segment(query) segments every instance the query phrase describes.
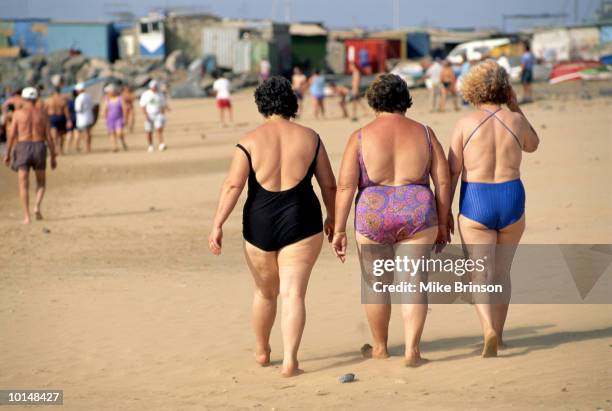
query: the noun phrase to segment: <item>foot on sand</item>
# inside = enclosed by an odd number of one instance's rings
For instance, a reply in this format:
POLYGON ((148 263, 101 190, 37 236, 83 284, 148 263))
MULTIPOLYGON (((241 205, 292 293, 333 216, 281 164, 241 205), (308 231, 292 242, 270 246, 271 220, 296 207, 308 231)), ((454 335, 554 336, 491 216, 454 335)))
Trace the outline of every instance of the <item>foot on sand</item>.
POLYGON ((269 345, 266 351, 261 351, 261 352, 256 350, 255 359, 258 364, 262 366, 266 366, 270 364, 270 357, 271 349, 269 345))
POLYGON ((512 346, 511 346, 506 343, 502 341, 498 340, 497 344, 498 348, 498 350, 504 350, 512 348, 512 346))
POLYGON ((484 340, 484 345, 482 354, 482 358, 497 357, 498 345, 497 337, 496 332, 492 330, 485 335, 484 340))
POLYGON ((34 211, 36 220, 43 220, 43 218, 42 213, 38 210, 34 211))
POLYGON ((430 360, 421 357, 420 354, 414 354, 409 356, 405 356, 405 358, 404 362, 406 367, 415 368, 419 367, 428 363, 429 361, 430 360))
POLYGON ((360 350, 363 358, 384 359, 390 357, 385 347, 378 347, 374 348, 369 344, 365 343, 360 350))
POLYGON ((297 376, 303 373, 304 371, 299 368, 299 365, 297 361, 286 364, 284 362, 281 368, 281 376, 284 377, 292 377, 297 376))
POLYGON ((26 225, 29 224, 30 224, 30 216, 28 215, 26 215, 23 220, 22 223, 26 225))

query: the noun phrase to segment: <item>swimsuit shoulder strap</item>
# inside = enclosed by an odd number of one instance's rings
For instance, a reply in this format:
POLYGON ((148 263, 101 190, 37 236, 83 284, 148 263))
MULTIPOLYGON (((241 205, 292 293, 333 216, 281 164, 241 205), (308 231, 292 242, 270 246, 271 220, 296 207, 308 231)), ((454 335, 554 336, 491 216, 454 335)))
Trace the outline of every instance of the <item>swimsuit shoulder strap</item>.
POLYGON ((371 185, 371 181, 369 178, 365 164, 363 159, 362 140, 362 129, 359 129, 358 134, 358 159, 360 170, 360 187, 363 187, 371 185))
POLYGON ((246 156, 248 160, 251 171, 253 170, 251 156, 247 149, 245 147, 240 144, 236 144, 236 147, 243 151, 246 156))
POLYGON ((522 147, 517 135, 496 115, 497 112, 501 110, 501 108, 493 112, 488 111, 490 110, 482 109, 486 112, 493 116, 498 122, 502 124, 505 129, 512 135, 519 146, 522 150, 522 147))
POLYGON ((488 114, 476 127, 468 137, 468 138, 464 144, 463 146, 464 150, 470 140, 476 132, 481 126, 498 112, 501 110, 501 107, 494 112, 491 112, 487 110, 482 110, 484 111, 488 113, 488 114))

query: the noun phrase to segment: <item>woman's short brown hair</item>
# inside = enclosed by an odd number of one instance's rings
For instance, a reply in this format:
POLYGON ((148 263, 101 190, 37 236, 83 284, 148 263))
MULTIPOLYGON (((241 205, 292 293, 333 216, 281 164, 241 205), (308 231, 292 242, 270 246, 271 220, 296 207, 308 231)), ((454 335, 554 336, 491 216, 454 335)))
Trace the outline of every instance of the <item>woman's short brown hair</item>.
POLYGON ((403 113, 412 106, 412 101, 409 90, 405 81, 397 75, 391 74, 382 74, 377 77, 367 90, 366 95, 369 105, 377 112, 388 112, 392 113, 397 112, 403 113))
POLYGON ((470 68, 469 72, 463 79, 461 85, 461 92, 464 99, 474 105, 489 103, 501 105, 507 103, 511 94, 511 87, 508 74, 504 68, 499 65, 494 61, 489 59, 470 68))

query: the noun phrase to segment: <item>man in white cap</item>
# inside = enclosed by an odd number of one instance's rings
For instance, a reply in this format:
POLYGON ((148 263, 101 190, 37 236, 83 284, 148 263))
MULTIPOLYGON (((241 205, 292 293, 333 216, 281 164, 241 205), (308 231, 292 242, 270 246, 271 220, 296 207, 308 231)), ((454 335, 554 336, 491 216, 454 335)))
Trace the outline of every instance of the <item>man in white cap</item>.
POLYGON ((165 113, 168 108, 164 94, 160 92, 158 81, 152 80, 149 84, 149 89, 142 94, 139 102, 145 117, 144 129, 147 134, 148 146, 148 152, 154 152, 153 139, 153 130, 155 130, 158 137, 159 145, 158 147, 159 151, 163 151, 167 148, 163 138, 163 131, 165 124, 165 113))
POLYGON ((87 152, 91 152, 91 142, 92 138, 91 131, 94 122, 93 105, 92 100, 88 93, 85 91, 85 87, 83 83, 79 83, 75 86, 75 90, 79 93, 75 100, 76 123, 76 127, 78 131, 76 142, 76 147, 77 151, 80 151, 80 139, 84 133, 86 138, 85 143, 87 152))
POLYGON ((46 168, 47 144, 49 148, 52 169, 56 168, 56 154, 53 140, 51 136, 48 116, 43 106, 37 103, 38 93, 35 88, 27 87, 21 92, 23 102, 15 112, 9 128, 7 145, 4 157, 5 165, 10 166, 12 161, 12 168, 18 172, 20 197, 24 213, 24 224, 30 223, 29 201, 29 172, 32 167, 35 173, 37 186, 36 192, 35 215, 38 220, 42 219, 41 204, 45 192, 46 178, 45 170, 46 168))

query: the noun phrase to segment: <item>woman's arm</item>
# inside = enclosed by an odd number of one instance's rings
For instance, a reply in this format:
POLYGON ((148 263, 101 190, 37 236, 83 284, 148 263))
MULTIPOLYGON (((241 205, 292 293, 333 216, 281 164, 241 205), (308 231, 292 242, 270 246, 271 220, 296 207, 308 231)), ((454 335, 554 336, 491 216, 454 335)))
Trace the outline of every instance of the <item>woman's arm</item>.
POLYGON ((539 145, 539 138, 535 130, 521 109, 518 103, 517 97, 514 89, 511 89, 510 96, 509 100, 507 104, 509 110, 516 113, 521 114, 527 127, 521 127, 519 135, 522 135, 523 141, 523 151, 530 153, 535 152, 539 145))
POLYGON ((463 137, 461 120, 459 120, 455 126, 451 139, 451 144, 449 149, 448 162, 450 177, 450 189, 449 212, 449 228, 452 234, 454 231, 454 223, 452 216, 451 209, 459 179, 463 170, 463 137))
POLYGON ((449 219, 451 200, 450 190, 451 186, 448 163, 445 156, 444 151, 433 131, 429 129, 431 138, 432 148, 432 163, 430 173, 434 184, 439 228, 436 243, 441 244, 445 244, 450 240, 448 220, 449 219))
POLYGON ((347 244, 346 233, 346 227, 348 218, 355 193, 358 186, 359 176, 358 149, 358 144, 357 131, 350 136, 344 153, 339 174, 335 204, 336 206, 334 236, 332 243, 332 247, 336 256, 343 262, 345 261, 347 244))
POLYGON ((324 224, 324 229, 325 233, 328 237, 328 241, 331 242, 334 233, 335 209, 336 183, 330 161, 322 140, 318 154, 315 171, 315 176, 320 187, 324 205, 325 205, 327 217, 324 224))
POLYGON ((234 208, 243 189, 248 177, 250 168, 248 160, 243 152, 237 148, 234 153, 228 174, 221 188, 217 209, 213 222, 213 224, 209 238, 209 249, 213 254, 218 255, 221 253, 222 245, 222 227, 234 208))

